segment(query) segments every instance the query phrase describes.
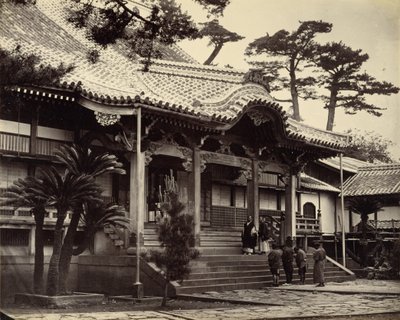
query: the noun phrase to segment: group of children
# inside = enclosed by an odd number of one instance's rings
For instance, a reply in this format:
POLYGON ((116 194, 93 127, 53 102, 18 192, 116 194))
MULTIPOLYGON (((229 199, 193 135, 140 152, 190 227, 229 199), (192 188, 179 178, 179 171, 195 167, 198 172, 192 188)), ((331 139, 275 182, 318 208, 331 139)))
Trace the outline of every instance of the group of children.
POLYGON ((296 247, 293 249, 291 240, 287 239, 285 246, 281 249, 277 244, 273 243, 272 248, 268 255, 268 262, 273 279, 273 286, 279 286, 279 281, 281 261, 286 277, 286 283, 291 285, 293 276, 293 260, 295 259, 301 284, 305 284, 305 278, 307 266, 307 256, 305 252, 302 248, 296 247))

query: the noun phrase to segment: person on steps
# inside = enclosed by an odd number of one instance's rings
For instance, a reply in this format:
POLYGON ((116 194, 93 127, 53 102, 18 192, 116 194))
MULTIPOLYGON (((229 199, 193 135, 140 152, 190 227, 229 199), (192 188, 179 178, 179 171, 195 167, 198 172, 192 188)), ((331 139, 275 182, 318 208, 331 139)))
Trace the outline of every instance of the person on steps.
POLYGON ((301 284, 305 284, 306 271, 307 267, 307 256, 304 250, 300 247, 296 247, 294 248, 296 264, 298 268, 298 273, 300 278, 300 282, 301 284))
POLYGON ((325 283, 324 276, 324 271, 326 259, 326 251, 324 250, 322 242, 320 243, 317 242, 315 245, 316 250, 313 254, 314 266, 313 273, 313 277, 314 283, 317 283, 317 287, 323 287, 325 286, 324 281, 325 283))
POLYGON ((290 236, 286 239, 283 249, 282 258, 282 263, 285 273, 286 277, 286 281, 287 285, 292 283, 293 271, 293 263, 294 257, 293 242, 290 236))
POLYGON ((272 246, 272 251, 269 252, 268 257, 268 262, 273 279, 273 286, 279 287, 279 282, 280 264, 282 253, 277 244, 273 243, 272 246))
POLYGON ((253 220, 252 216, 248 216, 247 220, 244 224, 242 235, 243 250, 243 254, 251 255, 251 254, 255 253, 254 249, 256 245, 257 241, 257 233, 253 220))
POLYGON ((267 223, 265 221, 265 217, 260 217, 259 228, 259 234, 260 250, 260 254, 267 254, 269 250, 268 246, 269 234, 267 223))

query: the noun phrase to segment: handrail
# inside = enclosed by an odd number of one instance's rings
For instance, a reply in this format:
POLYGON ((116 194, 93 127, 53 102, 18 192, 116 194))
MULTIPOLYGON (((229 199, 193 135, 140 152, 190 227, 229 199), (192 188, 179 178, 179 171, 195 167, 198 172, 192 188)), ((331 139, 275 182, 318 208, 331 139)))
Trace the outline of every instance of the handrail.
POLYGON ((350 275, 356 275, 352 271, 336 261, 328 256, 326 256, 327 261, 331 262, 333 264, 341 269, 350 275))

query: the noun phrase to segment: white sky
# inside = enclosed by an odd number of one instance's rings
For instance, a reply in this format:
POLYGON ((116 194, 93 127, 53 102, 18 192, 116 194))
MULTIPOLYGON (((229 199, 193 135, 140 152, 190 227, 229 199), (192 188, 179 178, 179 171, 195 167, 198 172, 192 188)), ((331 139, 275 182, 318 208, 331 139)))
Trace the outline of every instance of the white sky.
MULTIPOLYGON (((379 80, 386 80, 400 87, 400 74, 399 70, 400 54, 400 0, 241 0, 231 0, 230 4, 226 9, 220 22, 225 28, 246 37, 244 40, 226 45, 214 62, 221 66, 228 64, 238 69, 248 69, 248 65, 245 60, 244 50, 251 41, 268 33, 272 35, 277 31, 283 29, 290 31, 297 29, 300 21, 313 20, 321 20, 333 23, 333 29, 331 33, 318 36, 317 40, 322 43, 330 41, 341 41, 354 49, 361 49, 371 57, 363 66, 365 71, 379 80)), ((400 158, 400 94, 389 96, 375 96, 369 101, 387 109, 380 118, 361 112, 353 116, 346 115, 338 109, 336 115, 334 130, 341 132, 349 128, 378 132, 395 143, 391 150, 396 160, 400 158)), ((327 112, 322 106, 321 102, 306 101, 300 103, 300 111, 305 123, 324 129, 326 124, 327 112)), ((181 47, 200 62, 204 62, 213 49, 207 46, 209 41, 205 40, 185 41, 181 43, 181 47)), ((207 20, 206 13, 191 0, 180 0, 182 6, 197 22, 203 22, 207 20)))

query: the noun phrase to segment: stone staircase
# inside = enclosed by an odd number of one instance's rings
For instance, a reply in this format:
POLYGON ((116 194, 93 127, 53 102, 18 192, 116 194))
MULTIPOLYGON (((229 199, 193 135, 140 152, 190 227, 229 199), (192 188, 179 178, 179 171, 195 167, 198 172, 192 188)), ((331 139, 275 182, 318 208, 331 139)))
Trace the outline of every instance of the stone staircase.
MULTIPOLYGON (((200 236, 200 240, 201 246, 199 249, 202 255, 240 255, 242 251, 241 231, 233 230, 231 229, 223 231, 225 230, 202 229, 200 236)), ((144 246, 149 249, 155 249, 159 248, 158 237, 156 231, 156 225, 147 225, 144 230, 144 246)))
MULTIPOLYGON (((198 293, 210 291, 222 291, 242 289, 256 289, 272 285, 272 277, 267 263, 267 259, 265 255, 247 255, 202 255, 196 260, 192 262, 192 271, 188 279, 179 284, 175 284, 176 295, 185 294, 198 293)), ((354 280, 355 277, 331 262, 327 260, 325 271, 326 282, 340 282, 354 280)), ((306 283, 312 283, 313 266, 312 255, 308 253, 308 270, 306 276, 306 283)), ((299 281, 296 267, 294 268, 293 281, 295 283, 299 281)), ((285 275, 281 267, 281 275, 280 282, 282 285, 285 281, 285 275)))

